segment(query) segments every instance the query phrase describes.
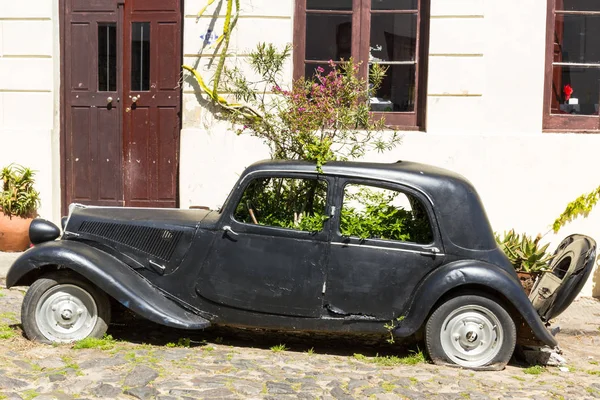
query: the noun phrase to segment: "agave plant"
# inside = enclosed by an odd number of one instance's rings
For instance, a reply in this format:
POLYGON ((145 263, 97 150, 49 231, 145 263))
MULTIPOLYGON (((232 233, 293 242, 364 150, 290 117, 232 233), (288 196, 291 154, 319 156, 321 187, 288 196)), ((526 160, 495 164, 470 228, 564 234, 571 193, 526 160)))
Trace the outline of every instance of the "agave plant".
POLYGON ((5 215, 27 218, 34 216, 40 204, 39 193, 33 188, 35 172, 28 168, 15 164, 11 164, 1 170, 0 177, 2 184, 2 191, 0 191, 0 208, 5 215))
POLYGON ((539 235, 534 239, 524 234, 517 234, 514 230, 510 230, 501 238, 496 234, 496 239, 500 247, 511 261, 516 271, 520 272, 524 272, 536 275, 546 270, 547 266, 553 255, 547 253, 548 244, 542 246, 538 245, 541 238, 539 235))

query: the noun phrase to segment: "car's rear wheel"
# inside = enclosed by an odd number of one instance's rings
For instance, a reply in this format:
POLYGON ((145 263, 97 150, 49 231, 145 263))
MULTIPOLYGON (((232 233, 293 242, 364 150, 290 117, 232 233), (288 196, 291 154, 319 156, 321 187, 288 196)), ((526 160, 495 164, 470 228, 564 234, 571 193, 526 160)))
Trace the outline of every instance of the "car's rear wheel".
POLYGON ((45 276, 35 281, 28 290, 24 298, 22 308, 22 318, 23 328, 27 337, 32 340, 47 343, 67 343, 77 341, 88 337, 99 338, 103 336, 107 330, 111 311, 109 299, 105 293, 86 280, 73 274, 56 272, 45 276))
POLYGON ((425 333, 426 345, 431 359, 437 364, 455 364, 462 367, 477 369, 503 369, 512 356, 516 342, 516 330, 514 322, 508 312, 497 302, 490 298, 477 295, 462 295, 448 300, 436 309, 427 321, 425 333))

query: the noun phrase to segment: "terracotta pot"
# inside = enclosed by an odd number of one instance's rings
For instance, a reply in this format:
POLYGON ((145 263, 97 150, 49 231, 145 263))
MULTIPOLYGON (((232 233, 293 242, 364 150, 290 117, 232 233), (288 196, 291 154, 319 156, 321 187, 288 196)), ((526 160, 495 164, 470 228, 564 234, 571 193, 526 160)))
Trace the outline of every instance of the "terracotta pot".
POLYGON ((10 217, 0 211, 0 251, 9 252, 18 252, 26 250, 30 246, 29 235, 29 227, 33 218, 23 218, 14 216, 10 217))
POLYGON ((524 289, 527 295, 529 295, 533 286, 535 282, 536 275, 531 273, 517 271, 517 274, 524 289))

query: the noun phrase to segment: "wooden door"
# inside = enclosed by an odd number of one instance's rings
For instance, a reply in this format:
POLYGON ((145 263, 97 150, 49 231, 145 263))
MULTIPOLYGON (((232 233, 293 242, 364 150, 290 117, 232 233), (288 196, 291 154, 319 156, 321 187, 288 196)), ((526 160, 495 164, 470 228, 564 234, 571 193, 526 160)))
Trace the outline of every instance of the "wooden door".
POLYGON ((125 194, 126 204, 138 207, 177 207, 177 172, 179 140, 181 91, 179 87, 182 54, 181 43, 181 21, 180 0, 127 0, 125 7, 124 81, 124 108, 125 194))
POLYGON ((61 26, 63 62, 62 66, 63 84, 62 100, 64 120, 62 125, 61 146, 62 156, 63 214, 71 202, 107 206, 177 207, 181 91, 178 85, 182 60, 180 0, 61 0, 62 21, 61 26))
POLYGON ((116 0, 67 0, 65 6, 63 29, 64 34, 63 59, 63 108, 65 119, 63 129, 63 212, 71 202, 109 206, 123 206, 121 111, 118 101, 121 90, 121 79, 119 69, 122 29, 120 25, 121 13, 116 0))

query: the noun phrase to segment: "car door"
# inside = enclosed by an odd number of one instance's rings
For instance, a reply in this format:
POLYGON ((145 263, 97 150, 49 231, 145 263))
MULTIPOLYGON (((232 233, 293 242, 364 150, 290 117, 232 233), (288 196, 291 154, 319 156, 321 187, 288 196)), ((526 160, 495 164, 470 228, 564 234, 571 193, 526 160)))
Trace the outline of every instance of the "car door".
POLYGON ((306 317, 318 317, 322 306, 324 278, 328 254, 329 221, 326 215, 333 180, 313 175, 275 175, 263 173, 250 175, 241 183, 224 210, 220 225, 223 233, 217 235, 207 259, 202 267, 201 275, 196 285, 196 292, 204 298, 227 307, 272 314, 306 317))
POLYGON ((423 277, 443 262, 443 247, 431 205, 421 193, 398 185, 386 184, 363 180, 347 180, 340 178, 335 203, 337 211, 333 223, 331 246, 326 279, 325 308, 329 316, 387 320, 399 316, 409 303, 411 294, 423 277))

